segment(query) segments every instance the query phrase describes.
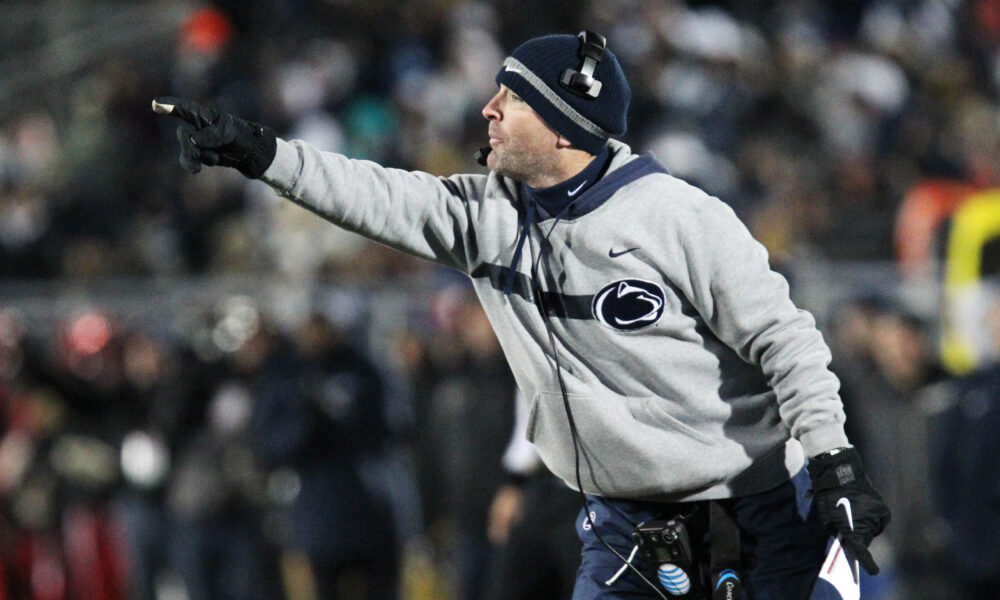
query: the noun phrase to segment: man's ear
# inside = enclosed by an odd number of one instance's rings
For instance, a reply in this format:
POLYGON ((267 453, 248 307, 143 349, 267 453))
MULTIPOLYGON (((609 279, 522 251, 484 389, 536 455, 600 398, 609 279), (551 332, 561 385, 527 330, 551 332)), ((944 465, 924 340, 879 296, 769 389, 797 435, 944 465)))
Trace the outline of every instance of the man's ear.
POLYGON ((569 148, 572 144, 568 139, 561 135, 559 135, 557 139, 557 148, 569 148))

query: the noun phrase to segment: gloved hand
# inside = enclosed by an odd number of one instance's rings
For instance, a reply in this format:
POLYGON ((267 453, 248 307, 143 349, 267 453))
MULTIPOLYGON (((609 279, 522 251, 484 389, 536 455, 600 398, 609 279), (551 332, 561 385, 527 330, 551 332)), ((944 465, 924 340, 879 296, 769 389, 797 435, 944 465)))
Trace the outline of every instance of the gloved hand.
POLYGON ((184 121, 177 129, 177 136, 181 147, 180 164, 192 173, 199 173, 201 165, 234 167, 247 177, 255 179, 261 176, 273 161, 276 151, 276 136, 273 130, 217 110, 203 107, 192 101, 170 97, 160 97, 153 100, 152 107, 154 112, 175 116, 184 121))
POLYGON ((838 537, 853 571, 856 560, 871 575, 877 574, 879 569, 867 548, 873 538, 881 533, 890 520, 890 512, 883 499, 873 488, 864 471, 859 454, 854 447, 835 449, 810 458, 807 468, 812 480, 812 491, 819 516, 830 534, 838 537), (853 520, 853 531, 851 528, 842 498, 848 501, 853 520))

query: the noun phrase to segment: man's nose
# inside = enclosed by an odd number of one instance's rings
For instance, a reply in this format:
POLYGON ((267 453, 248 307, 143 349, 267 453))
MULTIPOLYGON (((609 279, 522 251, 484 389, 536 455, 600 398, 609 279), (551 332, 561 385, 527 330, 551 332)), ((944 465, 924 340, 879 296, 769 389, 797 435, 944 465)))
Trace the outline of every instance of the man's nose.
POLYGON ((500 93, 498 93, 483 107, 482 114, 486 119, 491 121, 496 120, 500 120, 501 116, 498 103, 500 95, 500 93))

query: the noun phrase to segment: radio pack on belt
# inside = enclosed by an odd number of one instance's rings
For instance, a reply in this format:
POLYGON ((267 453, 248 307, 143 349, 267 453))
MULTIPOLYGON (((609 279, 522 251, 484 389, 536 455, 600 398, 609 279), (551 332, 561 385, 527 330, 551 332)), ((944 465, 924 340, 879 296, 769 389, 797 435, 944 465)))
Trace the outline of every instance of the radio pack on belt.
POLYGON ((632 537, 650 571, 655 571, 656 578, 667 592, 680 598, 691 599, 733 600, 739 597, 741 587, 737 570, 739 566, 739 532, 734 518, 719 502, 711 501, 693 503, 687 506, 686 510, 670 518, 649 521, 638 525, 632 533, 632 537), (711 543, 706 557, 705 546, 706 532, 711 543))

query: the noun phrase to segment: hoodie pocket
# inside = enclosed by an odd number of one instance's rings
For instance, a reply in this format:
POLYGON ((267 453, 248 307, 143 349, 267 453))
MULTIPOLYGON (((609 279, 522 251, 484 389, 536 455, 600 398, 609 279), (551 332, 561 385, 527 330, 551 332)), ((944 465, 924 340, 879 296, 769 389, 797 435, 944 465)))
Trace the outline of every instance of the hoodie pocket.
POLYGON ((608 496, 643 497, 704 489, 719 483, 730 461, 722 459, 726 448, 672 415, 656 403, 666 401, 656 398, 630 397, 605 392, 598 394, 567 394, 577 432, 575 436, 570 428, 562 395, 558 392, 540 392, 534 396, 528 419, 527 438, 534 443, 547 468, 576 488, 577 464, 579 460, 581 484, 586 492, 608 496))
POLYGON ((639 422, 659 428, 667 428, 708 444, 712 444, 714 440, 707 435, 688 425, 668 412, 665 405, 669 402, 659 397, 634 397, 629 399, 629 408, 634 418, 639 422))
MULTIPOLYGON (((632 420, 659 429, 665 428, 707 444, 712 444, 715 440, 670 414, 664 405, 667 401, 657 397, 632 397, 618 396, 609 403, 607 399, 603 402, 595 398, 577 394, 568 394, 575 421, 582 419, 588 422, 596 421, 612 422, 621 420, 624 415, 618 414, 624 407, 632 420)), ((568 424, 562 393, 557 392, 543 392, 534 396, 530 406, 526 429, 526 438, 534 444, 540 412, 548 412, 552 416, 559 412, 568 424)))

